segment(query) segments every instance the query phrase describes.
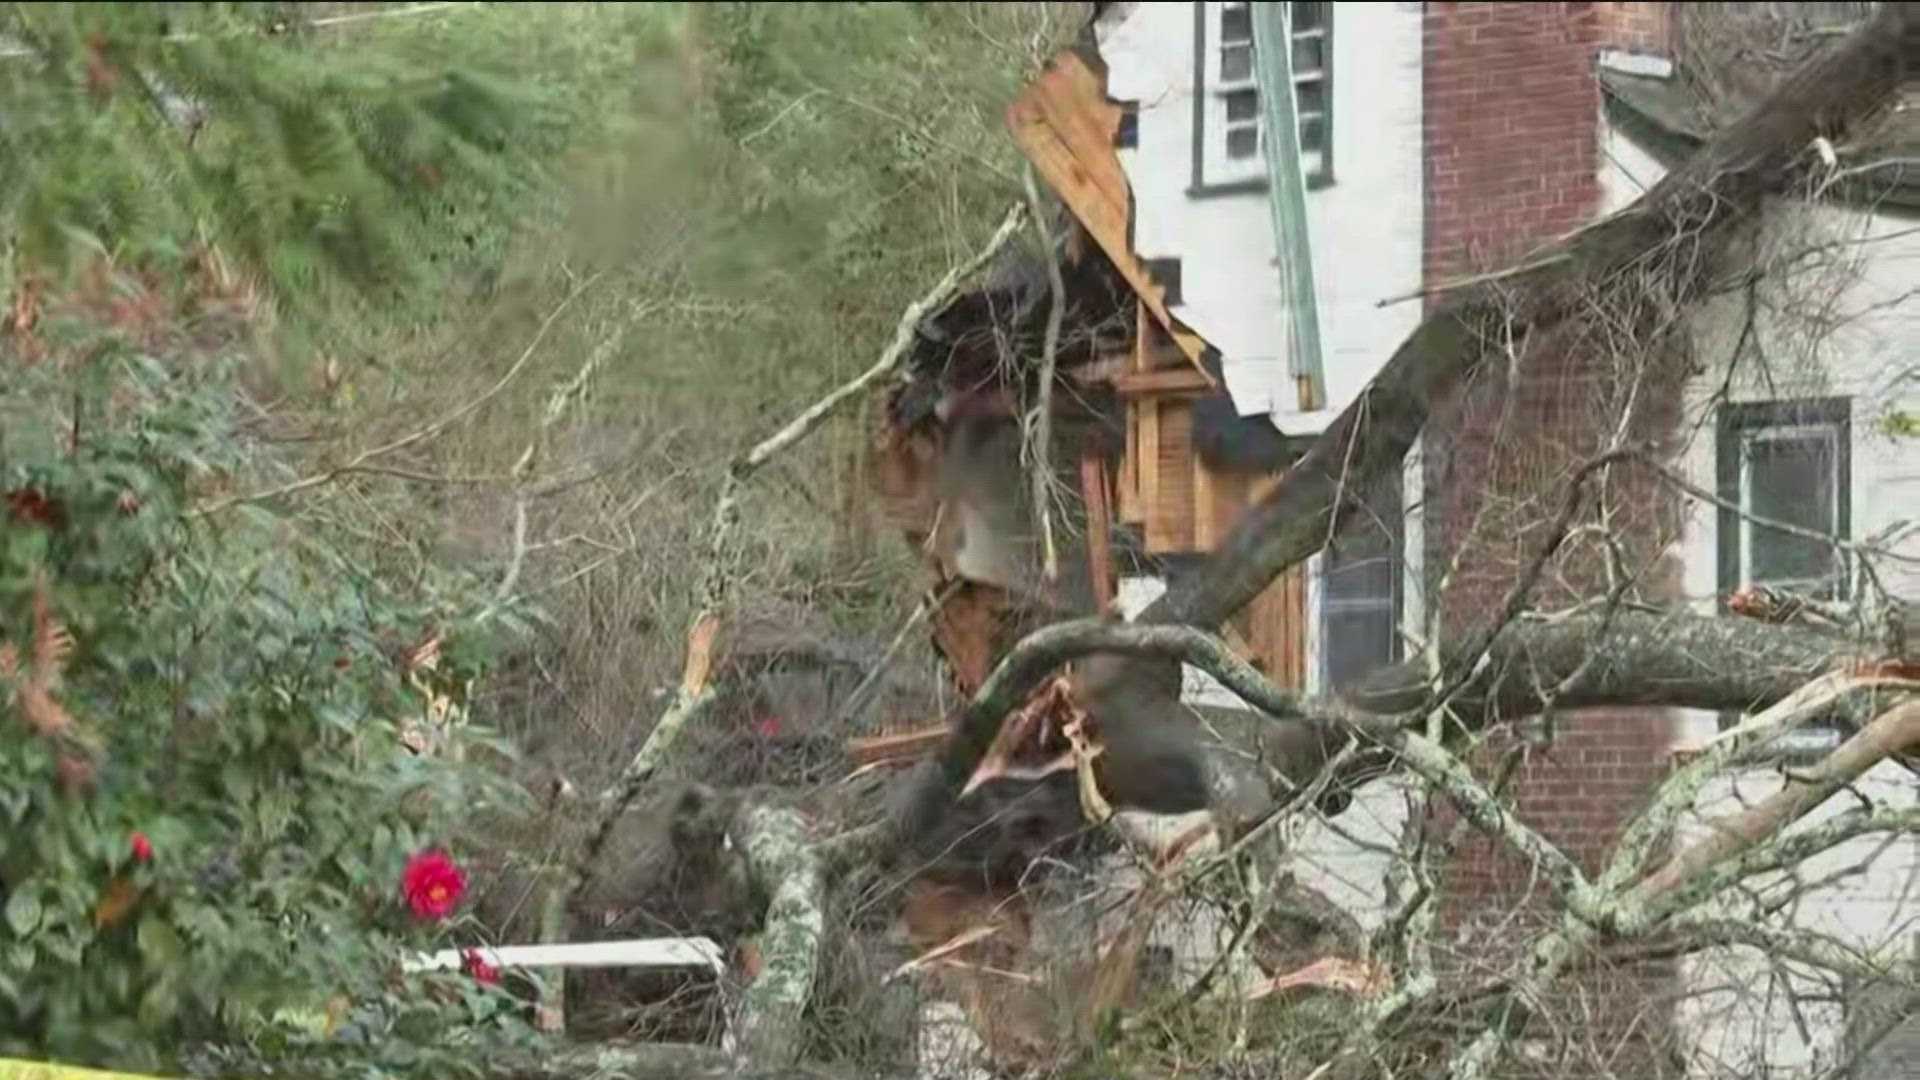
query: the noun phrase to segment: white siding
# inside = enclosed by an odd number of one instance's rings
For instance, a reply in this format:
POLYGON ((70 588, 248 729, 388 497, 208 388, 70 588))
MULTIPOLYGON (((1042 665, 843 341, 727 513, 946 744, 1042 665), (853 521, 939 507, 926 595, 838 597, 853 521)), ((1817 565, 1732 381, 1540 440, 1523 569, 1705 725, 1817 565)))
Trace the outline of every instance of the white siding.
MULTIPOLYGON (((1809 341, 1792 320, 1761 314, 1752 332, 1768 359, 1764 367, 1746 361, 1728 391, 1737 402, 1835 395, 1852 397, 1851 520, 1853 537, 1868 536, 1901 518, 1920 517, 1920 440, 1890 438, 1876 424, 1886 407, 1914 408, 1919 385, 1899 377, 1920 359, 1920 303, 1907 295, 1920 286, 1920 235, 1912 218, 1890 218, 1832 206, 1814 210, 1782 204, 1770 216, 1774 245, 1846 242, 1837 249, 1854 261, 1848 272, 1824 271, 1789 288, 1806 298, 1825 301, 1845 322, 1824 340, 1809 341)), ((1682 968, 1691 992, 1678 1017, 1696 1044, 1695 1073, 1701 1076, 1748 1076, 1764 1061, 1775 1076, 1802 1075, 1830 1064, 1845 1018, 1837 1004, 1789 1004, 1787 982, 1774 982, 1763 959, 1751 950, 1727 949, 1696 957, 1682 968)), ((1848 843, 1801 868, 1802 881, 1817 881, 1845 868, 1856 870, 1810 893, 1791 911, 1793 925, 1861 947, 1906 950, 1916 916, 1920 842, 1904 837, 1883 849, 1871 838, 1848 843)), ((1702 372, 1689 388, 1682 469, 1695 484, 1713 489, 1716 451, 1710 399, 1719 388, 1744 321, 1745 297, 1729 296, 1708 307, 1696 321, 1694 342, 1702 372)), ((1715 508, 1690 506, 1679 551, 1686 599, 1701 613, 1713 613, 1719 591, 1715 508)), ((1608 211, 1619 209, 1663 175, 1657 164, 1624 136, 1609 131, 1603 189, 1608 211)), ((1779 787, 1777 776, 1758 774, 1730 779, 1702 794, 1691 827, 1735 811, 1779 787)), ((1914 780, 1898 766, 1882 765, 1857 785, 1862 793, 1895 807, 1914 805, 1914 780)), ((1910 598, 1920 597, 1920 575, 1910 563, 1884 565, 1888 587, 1910 598)), ((1681 743, 1700 741, 1717 730, 1713 714, 1682 711, 1681 743)), ((1842 794, 1819 809, 1810 821, 1852 808, 1853 798, 1842 794)), ((1800 995, 1833 991, 1799 978, 1791 986, 1800 995)), ((1907 554, 1920 555, 1920 537, 1900 545, 1907 554)))
MULTIPOLYGON (((1181 257, 1183 302, 1174 313, 1221 350, 1229 389, 1242 415, 1272 412, 1284 431, 1315 433, 1352 400, 1420 320, 1418 301, 1379 308, 1378 302, 1419 289, 1422 269, 1422 15, 1419 3, 1335 4, 1333 10, 1333 184, 1307 194, 1329 407, 1309 414, 1294 413, 1295 393, 1287 369, 1269 199, 1264 191, 1196 198, 1189 195, 1193 158, 1194 4, 1145 2, 1105 32, 1101 44, 1111 98, 1139 103, 1138 147, 1119 152, 1135 197, 1135 250, 1144 258, 1181 257)), ((1210 138, 1220 132, 1217 118, 1205 126, 1210 138)), ((1218 41, 1216 11, 1210 40, 1218 41)))

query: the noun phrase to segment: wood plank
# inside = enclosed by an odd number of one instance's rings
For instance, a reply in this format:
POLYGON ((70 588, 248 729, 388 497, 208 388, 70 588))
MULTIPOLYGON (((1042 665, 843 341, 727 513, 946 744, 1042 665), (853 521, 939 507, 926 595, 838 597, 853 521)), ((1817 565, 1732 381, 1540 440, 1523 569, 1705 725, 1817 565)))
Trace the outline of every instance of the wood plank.
POLYGON ((1165 304, 1164 289, 1153 282, 1127 240, 1131 191, 1113 146, 1113 135, 1119 124, 1120 108, 1107 100, 1101 80, 1071 49, 1058 54, 1041 76, 1028 84, 1007 108, 1004 121, 1017 146, 1097 243, 1186 359, 1212 384, 1200 361, 1205 345, 1199 336, 1173 319, 1165 304))
POLYGON ((1145 372, 1149 370, 1148 355, 1148 340, 1151 328, 1154 324, 1147 310, 1144 299, 1136 297, 1135 308, 1134 332, 1131 351, 1133 371, 1145 372))
POLYGON ((1138 402, 1128 402, 1125 407, 1125 446, 1118 474, 1116 503, 1118 521, 1129 524, 1141 524, 1144 520, 1143 504, 1140 496, 1140 415, 1142 407, 1138 402))
POLYGON ((847 741, 846 750, 850 759, 857 764, 864 766, 882 762, 907 760, 921 757, 940 746, 949 734, 949 726, 943 724, 919 729, 876 736, 852 738, 847 741))
POLYGON ((1297 565, 1283 576, 1282 609, 1278 625, 1285 644, 1285 665, 1281 672, 1285 687, 1304 690, 1307 664, 1306 588, 1305 565, 1297 565))
POLYGON ((1112 382, 1115 392, 1123 397, 1133 397, 1151 395, 1198 395, 1211 392, 1213 386, 1198 373, 1189 368, 1177 368, 1126 372, 1113 377, 1112 382))
POLYGON ((1215 517, 1215 502, 1219 495, 1215 491, 1213 472, 1203 464, 1198 454, 1190 454, 1193 488, 1193 543, 1196 551, 1211 552, 1216 541, 1215 517))
POLYGON ((1081 485, 1087 513, 1087 528, 1090 580, 1095 608, 1104 611, 1115 595, 1111 542, 1111 517, 1108 499, 1105 464, 1097 454, 1089 450, 1081 456, 1081 485))
MULTIPOLYGON (((1139 474, 1139 508, 1138 523, 1150 530, 1152 520, 1159 498, 1160 459, 1159 442, 1159 419, 1162 402, 1158 399, 1145 399, 1139 403, 1139 437, 1137 458, 1139 474)), ((1149 550, 1153 544, 1149 536, 1149 550)))
MULTIPOLYGON (((643 939, 566 944, 521 946, 477 946, 472 948, 487 962, 497 967, 631 967, 708 968, 720 974, 726 969, 722 951, 710 938, 695 937, 643 939)), ((459 970, 466 949, 451 949, 413 957, 403 962, 404 971, 459 970)))

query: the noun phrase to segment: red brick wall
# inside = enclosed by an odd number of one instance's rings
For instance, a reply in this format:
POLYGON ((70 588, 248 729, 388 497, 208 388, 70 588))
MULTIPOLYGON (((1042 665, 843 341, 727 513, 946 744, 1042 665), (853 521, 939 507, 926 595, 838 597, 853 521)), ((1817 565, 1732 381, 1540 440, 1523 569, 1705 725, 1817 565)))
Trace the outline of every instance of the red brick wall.
POLYGON ((1424 115, 1426 206, 1425 274, 1429 283, 1507 262, 1525 250, 1589 220, 1599 204, 1597 123, 1601 102, 1592 64, 1599 45, 1599 23, 1591 3, 1474 3, 1436 2, 1426 4, 1424 60, 1424 115))
MULTIPOLYGON (((1426 276, 1429 284, 1506 265, 1592 219, 1600 209, 1600 93, 1594 63, 1603 47, 1653 53, 1665 49, 1666 5, 1609 3, 1428 3, 1425 7, 1426 276)), ((1437 407, 1427 441, 1426 512, 1430 587, 1444 571, 1452 578, 1440 609, 1451 634, 1484 625, 1534 551, 1577 463, 1607 444, 1633 377, 1576 335, 1565 335, 1529 351, 1519 382, 1508 386, 1503 363, 1490 364, 1474 384, 1437 407)), ((1595 872, 1626 818, 1640 807, 1666 768, 1673 725, 1665 713, 1617 709, 1560 716, 1551 747, 1533 751, 1509 788, 1523 818, 1595 872)), ((1456 959, 1467 968, 1527 939, 1519 928, 1540 916, 1548 886, 1496 841, 1473 834, 1448 869, 1443 923, 1461 946, 1456 959)), ((1588 978, 1567 990, 1592 1025, 1650 1036, 1663 1029, 1671 1009, 1655 1005, 1665 971, 1588 978)), ((1620 494, 1638 557, 1654 559, 1669 534, 1671 500, 1651 486, 1620 494)), ((1574 589, 1597 587, 1598 551, 1586 550, 1565 563, 1574 589)), ((1669 429, 1673 418, 1660 410, 1640 410, 1636 426, 1644 437, 1669 429)), ((1479 772, 1489 778, 1502 747, 1489 747, 1479 772)), ((1555 1066, 1573 1076, 1593 1071, 1572 1060, 1555 1066)), ((1645 395, 1641 396, 1671 406, 1678 393, 1645 395)), ((1453 822, 1433 822, 1444 835, 1453 822)))
POLYGON ((1598 2, 1593 5, 1599 18, 1603 43, 1613 48, 1640 55, 1671 56, 1671 26, 1672 4, 1663 2, 1598 2))

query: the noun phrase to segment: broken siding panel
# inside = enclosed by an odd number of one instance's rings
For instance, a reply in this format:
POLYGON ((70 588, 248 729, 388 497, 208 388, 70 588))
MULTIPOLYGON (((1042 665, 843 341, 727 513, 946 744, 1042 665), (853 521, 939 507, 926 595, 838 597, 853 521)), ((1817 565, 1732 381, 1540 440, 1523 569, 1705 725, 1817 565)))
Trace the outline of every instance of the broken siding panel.
POLYGON ((1087 514, 1087 538, 1090 585, 1096 610, 1105 610, 1113 596, 1113 563, 1111 543, 1111 520, 1106 467, 1098 455, 1090 450, 1081 457, 1082 492, 1087 514))
POLYGON ((1204 343, 1194 332, 1175 322, 1166 307, 1163 288, 1152 281, 1130 244, 1131 191, 1112 144, 1122 110, 1106 98, 1102 80, 1069 50, 1056 56, 1043 74, 1027 86, 1007 109, 1005 123, 1017 146, 1091 236, 1141 300, 1156 324, 1169 334, 1182 358, 1199 370, 1204 343))

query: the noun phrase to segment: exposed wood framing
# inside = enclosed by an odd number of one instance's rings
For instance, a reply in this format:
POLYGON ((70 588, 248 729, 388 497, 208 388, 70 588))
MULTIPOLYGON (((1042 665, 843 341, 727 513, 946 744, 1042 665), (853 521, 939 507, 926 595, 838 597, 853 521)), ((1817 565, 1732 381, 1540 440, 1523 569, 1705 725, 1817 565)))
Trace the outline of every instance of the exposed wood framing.
POLYGON ((1165 395, 1196 396, 1213 392, 1214 388, 1198 372, 1185 368, 1126 372, 1115 376, 1112 381, 1116 393, 1123 397, 1138 397, 1152 395, 1165 395))
POLYGON ((1154 282, 1128 242, 1130 214, 1130 185, 1112 146, 1122 110, 1106 98, 1102 80, 1072 51, 1057 56, 1042 75, 1028 85, 1009 107, 1004 120, 1017 146, 1103 251, 1184 357, 1212 386, 1214 382, 1200 363, 1205 346, 1202 338, 1173 319, 1164 301, 1164 289, 1154 282))
POLYGON ((1118 520, 1123 523, 1137 525, 1144 522, 1144 505, 1141 495, 1141 471, 1138 467, 1140 448, 1140 418, 1143 405, 1138 402, 1126 402, 1125 407, 1125 446, 1118 477, 1117 508, 1118 520))
POLYGON ((1087 541, 1089 564, 1089 579, 1096 608, 1104 609, 1114 600, 1115 592, 1111 539, 1112 522, 1108 493, 1107 469, 1100 456, 1090 449, 1082 455, 1080 464, 1082 493, 1087 515, 1087 541))

